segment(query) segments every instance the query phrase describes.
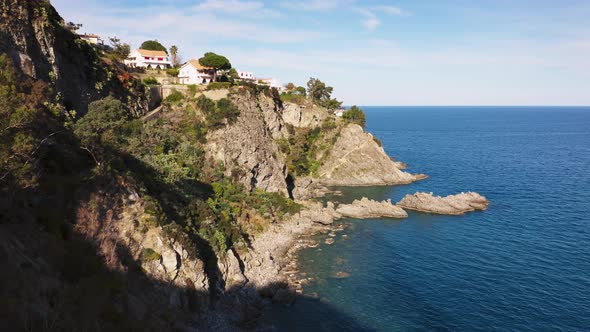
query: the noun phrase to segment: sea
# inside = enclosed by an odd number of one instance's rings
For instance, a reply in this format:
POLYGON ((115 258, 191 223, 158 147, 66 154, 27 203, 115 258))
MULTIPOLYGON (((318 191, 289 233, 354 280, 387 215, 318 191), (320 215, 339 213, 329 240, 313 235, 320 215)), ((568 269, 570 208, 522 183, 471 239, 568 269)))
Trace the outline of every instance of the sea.
POLYGON ((590 108, 576 107, 363 107, 367 116, 367 130, 382 141, 385 150, 391 157, 409 164, 408 172, 428 174, 429 178, 410 185, 370 188, 341 188, 343 195, 329 198, 344 203, 366 196, 373 199, 398 201, 406 194, 429 192, 442 196, 473 190, 487 197, 492 202, 486 211, 469 213, 463 216, 445 216, 411 212, 408 219, 342 220, 347 228, 336 235, 334 245, 323 244, 326 235, 318 235, 319 247, 304 249, 299 255, 300 277, 310 280, 304 287, 304 294, 290 307, 275 306, 272 314, 274 327, 280 331, 590 331, 590 108))

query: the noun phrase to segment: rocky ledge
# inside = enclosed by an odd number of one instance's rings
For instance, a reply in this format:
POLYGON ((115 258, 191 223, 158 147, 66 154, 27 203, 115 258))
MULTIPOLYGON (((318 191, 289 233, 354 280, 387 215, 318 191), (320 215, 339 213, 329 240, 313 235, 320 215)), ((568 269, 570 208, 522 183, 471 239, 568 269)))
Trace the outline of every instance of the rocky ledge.
POLYGON ((408 215, 403 209, 398 206, 392 204, 391 200, 380 202, 369 199, 365 197, 360 200, 356 200, 351 204, 347 204, 339 205, 335 212, 339 213, 343 217, 347 217, 359 219, 380 218, 406 218, 408 215))
POLYGON ((485 210, 489 204, 489 201, 483 196, 474 192, 469 192, 443 197, 439 196, 435 196, 431 193, 416 193, 412 195, 406 195, 397 205, 402 208, 412 210, 430 213, 449 215, 460 215, 470 211, 481 210, 485 210))

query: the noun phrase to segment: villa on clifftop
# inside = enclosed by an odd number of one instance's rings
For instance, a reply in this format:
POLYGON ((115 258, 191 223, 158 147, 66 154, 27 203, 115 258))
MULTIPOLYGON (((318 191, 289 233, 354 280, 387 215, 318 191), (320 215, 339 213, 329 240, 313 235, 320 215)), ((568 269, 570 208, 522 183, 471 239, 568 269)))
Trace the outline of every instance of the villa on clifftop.
POLYGON ((198 60, 192 59, 186 63, 181 67, 179 72, 178 79, 180 84, 206 84, 212 82, 214 77, 214 69, 212 68, 201 65, 198 60))
POLYGON ((124 60, 124 64, 132 68, 138 68, 161 69, 165 69, 173 65, 171 61, 170 61, 166 52, 162 51, 156 51, 140 49, 136 49, 136 50, 130 53, 128 57, 124 60))

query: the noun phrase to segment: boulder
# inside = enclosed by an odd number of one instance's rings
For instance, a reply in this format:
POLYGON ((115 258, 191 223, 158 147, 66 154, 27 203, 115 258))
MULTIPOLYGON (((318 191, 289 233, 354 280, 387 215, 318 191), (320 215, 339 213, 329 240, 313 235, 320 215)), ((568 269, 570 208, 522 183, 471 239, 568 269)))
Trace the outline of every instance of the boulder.
POLYGON ((401 201, 397 203, 398 206, 407 209, 424 212, 431 213, 449 215, 460 215, 470 211, 481 210, 485 210, 489 204, 489 201, 483 196, 474 192, 468 192, 455 195, 450 195, 445 197, 435 196, 431 193, 416 193, 412 195, 406 195, 401 201))
POLYGON ((401 208, 392 204, 390 200, 379 202, 364 197, 360 200, 356 200, 351 204, 344 204, 337 207, 336 211, 344 217, 347 217, 359 219, 380 218, 405 218, 409 215, 401 208))

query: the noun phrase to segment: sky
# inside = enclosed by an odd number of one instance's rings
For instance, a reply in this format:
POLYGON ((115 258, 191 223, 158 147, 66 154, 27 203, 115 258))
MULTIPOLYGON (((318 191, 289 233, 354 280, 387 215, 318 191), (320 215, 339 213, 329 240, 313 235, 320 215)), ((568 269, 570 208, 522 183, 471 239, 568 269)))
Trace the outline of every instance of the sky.
POLYGON ((304 85, 310 77, 318 78, 334 88, 334 96, 350 105, 590 105, 590 0, 368 0, 304 0, 298 1, 228 0, 51 0, 65 20, 83 24, 81 32, 99 34, 104 40, 114 35, 137 49, 144 40, 156 39, 166 46, 176 45, 183 61, 201 57, 203 53, 210 51, 227 56, 237 70, 251 71, 258 77, 274 77, 285 83, 304 85))

